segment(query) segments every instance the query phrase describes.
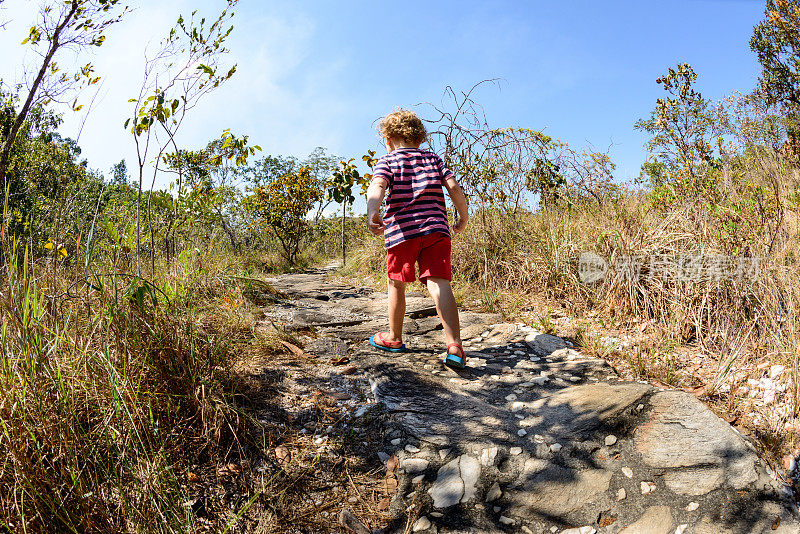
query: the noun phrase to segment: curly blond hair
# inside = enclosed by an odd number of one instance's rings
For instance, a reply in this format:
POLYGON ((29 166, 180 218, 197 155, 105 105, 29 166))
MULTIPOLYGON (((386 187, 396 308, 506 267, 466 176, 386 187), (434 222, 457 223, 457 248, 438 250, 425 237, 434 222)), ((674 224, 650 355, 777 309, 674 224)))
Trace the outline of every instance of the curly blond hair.
POLYGON ((401 139, 408 143, 419 145, 426 141, 428 137, 427 132, 422 122, 419 118, 413 111, 402 109, 398 109, 380 120, 378 130, 381 136, 387 136, 391 138, 401 139))

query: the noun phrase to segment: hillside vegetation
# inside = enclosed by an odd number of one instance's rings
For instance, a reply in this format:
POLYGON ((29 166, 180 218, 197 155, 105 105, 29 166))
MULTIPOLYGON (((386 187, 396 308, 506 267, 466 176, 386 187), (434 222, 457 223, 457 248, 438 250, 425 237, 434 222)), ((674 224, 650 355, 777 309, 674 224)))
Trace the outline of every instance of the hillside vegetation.
MULTIPOLYGON (((99 82, 90 64, 64 77, 51 68, 65 42, 80 53, 102 44, 129 12, 115 0, 58 2, 23 45, 39 51, 42 63, 27 92, 4 83, 0 89, 0 175, 4 192, 0 228, 0 447, 7 452, 0 473, 0 525, 9 532, 185 532, 205 528, 219 531, 257 529, 239 521, 248 508, 259 509, 261 533, 314 524, 302 492, 314 477, 314 466, 293 478, 282 471, 273 451, 298 426, 288 418, 258 423, 252 410, 270 396, 242 368, 251 359, 282 362, 300 342, 279 327, 257 332, 253 326, 275 294, 266 278, 346 255, 341 275, 382 284, 384 250, 351 207, 370 175, 358 172, 356 162, 374 165, 375 151, 343 161, 321 147, 305 157, 266 154, 243 133, 214 132, 205 147, 180 147, 178 133, 195 106, 236 73, 225 61, 234 0, 213 17, 181 16, 148 62, 125 125, 139 161, 121 162, 107 173, 93 169, 76 142, 60 135, 56 102, 69 102, 79 111, 83 88, 99 82), (201 471, 241 472, 243 463, 269 455, 276 471, 212 504, 214 520, 200 520, 191 489, 201 471)), ((656 81, 665 91, 650 114, 634 126, 649 136, 649 156, 636 183, 619 183, 609 154, 574 148, 534 128, 490 126, 474 96, 491 81, 463 94, 447 88, 448 103, 418 110, 431 116, 431 145, 460 178, 474 215, 466 233, 454 241, 455 286, 462 306, 498 312, 541 330, 571 337, 582 349, 610 359, 624 373, 695 392, 755 434, 770 454, 785 454, 796 447, 800 401, 800 259, 797 252, 800 239, 800 71, 793 50, 800 45, 800 2, 768 0, 765 19, 755 30, 750 44, 764 69, 754 92, 711 102, 700 94, 701 81, 688 63, 671 67, 656 81)))

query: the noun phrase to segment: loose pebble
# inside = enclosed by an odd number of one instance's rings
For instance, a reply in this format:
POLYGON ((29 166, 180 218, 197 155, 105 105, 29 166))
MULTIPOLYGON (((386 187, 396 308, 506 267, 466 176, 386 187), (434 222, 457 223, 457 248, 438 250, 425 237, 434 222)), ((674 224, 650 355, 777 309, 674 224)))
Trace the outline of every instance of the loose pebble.
POLYGON ((627 467, 622 467, 621 472, 628 478, 632 478, 633 476, 633 470, 627 467))
POLYGON ((512 402, 511 409, 512 412, 517 412, 521 410, 526 406, 523 402, 515 401, 517 402, 512 402))
POLYGON ((505 397, 506 401, 513 402, 511 401, 516 401, 518 397, 514 394, 510 394, 505 397))
POLYGON ((391 456, 383 451, 379 451, 377 454, 379 459, 382 463, 385 463, 390 457, 391 456))
POLYGON ((497 513, 501 511, 501 507, 499 506, 494 506, 493 509, 494 512, 497 513))
POLYGON ((421 451, 418 447, 408 444, 405 446, 405 450, 410 453, 413 454, 419 453, 421 451))
POLYGON ((646 495, 656 490, 656 486, 653 482, 643 481, 640 483, 640 487, 642 495, 646 495))
POLYGON ((617 437, 613 435, 607 435, 605 439, 605 444, 606 446, 610 446, 614 445, 617 441, 617 437))
POLYGON ((444 460, 449 454, 451 450, 450 448, 445 448, 447 449, 442 449, 438 451, 438 453, 440 457, 441 460, 444 460))
POLYGON ((512 455, 518 455, 522 453, 522 448, 520 447, 511 447, 509 450, 509 454, 512 455))
POLYGON ((684 534, 689 525, 687 524, 680 524, 677 528, 676 527, 675 534, 684 534))
POLYGON ((417 532, 429 529, 431 526, 431 522, 426 516, 422 516, 413 524, 412 529, 413 532, 417 532))
POLYGON ((558 453, 562 448, 562 445, 558 443, 553 443, 555 444, 550 445, 550 451, 554 453, 558 453))
POLYGON ((497 482, 495 482, 488 491, 486 495, 485 502, 491 502, 496 500, 502 496, 502 491, 499 486, 497 482))
POLYGON ((686 508, 687 511, 691 512, 697 510, 699 507, 699 503, 695 502, 690 502, 686 508))
POLYGON ((626 499, 627 493, 626 495, 626 491, 624 488, 620 488, 617 492, 617 501, 620 501, 626 499))
POLYGON ((396 438, 392 440, 391 439, 391 444, 395 446, 398 446, 401 442, 401 438, 396 438))
POLYGON ((425 479, 425 475, 423 474, 424 475, 419 475, 413 478, 412 481, 413 484, 418 484, 424 480, 425 479))
POLYGON ((505 516, 500 516, 499 521, 501 523, 505 525, 511 525, 515 524, 515 520, 512 519, 505 516))

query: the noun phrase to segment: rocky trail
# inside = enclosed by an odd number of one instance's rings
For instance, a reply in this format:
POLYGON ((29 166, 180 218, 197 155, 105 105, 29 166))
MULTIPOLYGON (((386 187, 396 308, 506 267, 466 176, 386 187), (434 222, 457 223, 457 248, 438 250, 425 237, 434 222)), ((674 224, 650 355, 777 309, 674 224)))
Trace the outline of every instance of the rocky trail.
MULTIPOLYGON (((622 380, 605 361, 584 355, 567 341, 518 324, 504 323, 499 315, 462 312, 462 330, 469 367, 458 374, 440 364, 444 346, 440 323, 426 296, 409 293, 405 340, 409 352, 396 355, 375 350, 366 341, 371 334, 386 329, 386 294, 329 281, 329 271, 322 269, 275 278, 269 282, 286 296, 269 309, 270 318, 294 329, 313 330, 318 336, 304 347, 320 361, 316 372, 331 375, 331 387, 364 388, 362 406, 343 400, 356 418, 371 410, 383 414, 383 447, 378 456, 397 485, 388 512, 394 520, 380 532, 468 533, 501 532, 589 534, 596 533, 700 534, 765 532, 800 533, 800 518, 790 490, 779 481, 744 437, 690 394, 622 380)), ((342 517, 353 532, 370 532, 345 507, 342 517)))

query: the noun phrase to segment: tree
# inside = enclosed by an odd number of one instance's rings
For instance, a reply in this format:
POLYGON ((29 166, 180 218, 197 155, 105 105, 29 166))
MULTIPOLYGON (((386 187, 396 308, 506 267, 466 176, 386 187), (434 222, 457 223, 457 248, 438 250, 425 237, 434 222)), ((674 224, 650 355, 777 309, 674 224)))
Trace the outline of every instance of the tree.
POLYGON ((636 121, 635 128, 651 135, 646 147, 652 155, 644 165, 642 171, 654 187, 667 186, 683 194, 704 187, 702 183, 707 177, 707 171, 719 165, 710 139, 718 136, 719 132, 708 100, 692 87, 698 76, 689 64, 680 62, 675 69, 669 68, 667 73, 656 80, 670 96, 656 100, 656 107, 649 119, 636 121))
POLYGON ((779 106, 788 118, 787 133, 792 144, 797 144, 800 139, 800 53, 800 0, 767 0, 765 10, 765 20, 755 26, 750 41, 750 47, 756 54, 762 69, 759 81, 761 91, 765 95, 767 103, 779 106))
MULTIPOLYGON (((134 104, 131 116, 123 125, 133 136, 136 148, 138 169, 137 238, 137 270, 141 275, 141 201, 143 193, 145 167, 151 159, 150 155, 155 152, 154 165, 147 206, 149 210, 156 179, 162 164, 169 165, 163 157, 170 147, 175 154, 179 150, 175 139, 190 110, 194 108, 200 100, 233 76, 237 66, 225 67, 220 65, 222 56, 229 51, 223 46, 234 27, 227 24, 233 15, 232 9, 239 0, 226 0, 226 6, 210 24, 194 11, 187 21, 180 15, 166 38, 162 41, 154 54, 146 59, 143 81, 138 97, 128 100, 134 104)), ((178 190, 179 196, 183 186, 179 173, 178 190)), ((154 270, 155 263, 154 254, 151 246, 151 263, 154 270)), ((153 227, 150 227, 151 243, 154 239, 153 227)))
POLYGON ((341 240, 342 266, 346 261, 346 244, 345 237, 346 209, 349 202, 351 206, 355 199, 352 193, 352 189, 355 184, 366 185, 368 182, 366 178, 360 175, 354 163, 354 157, 347 161, 340 161, 338 169, 334 171, 330 180, 327 198, 342 205, 341 226, 341 240))
MULTIPOLYGON (((46 3, 41 11, 39 23, 31 27, 28 36, 22 43, 31 46, 43 58, 35 77, 28 81, 30 89, 24 102, 7 132, 3 132, 2 146, 0 150, 0 183, 5 192, 7 185, 7 173, 11 150, 18 134, 31 109, 39 103, 65 100, 72 97, 74 91, 88 85, 96 84, 101 78, 94 75, 94 70, 90 62, 71 73, 62 70, 54 60, 57 53, 63 49, 81 50, 102 45, 105 40, 105 31, 112 25, 119 21, 128 10, 127 6, 118 8, 118 0, 70 0, 46 3)), ((75 99, 72 103, 74 111, 82 108, 75 99)))
POLYGON ((300 245, 310 228, 307 216, 322 194, 308 168, 302 167, 296 172, 286 173, 264 186, 257 186, 244 200, 245 206, 264 224, 269 228, 281 244, 283 254, 286 260, 292 265, 296 264, 300 245))

